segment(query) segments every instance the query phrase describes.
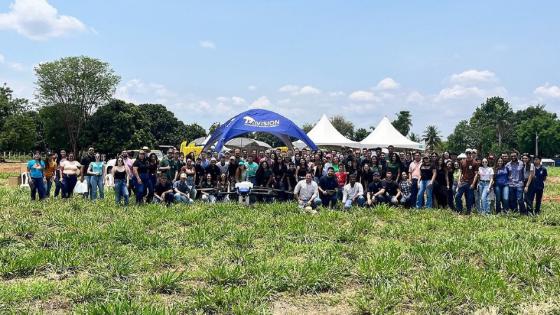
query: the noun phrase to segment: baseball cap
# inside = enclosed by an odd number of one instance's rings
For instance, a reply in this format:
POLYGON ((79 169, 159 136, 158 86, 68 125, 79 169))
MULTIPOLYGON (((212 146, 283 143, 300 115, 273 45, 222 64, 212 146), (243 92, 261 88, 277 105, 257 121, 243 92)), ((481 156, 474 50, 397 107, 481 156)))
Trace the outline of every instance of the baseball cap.
POLYGON ((380 173, 378 172, 373 172, 373 176, 380 176, 380 173))
POLYGON ((468 148, 465 150, 465 153, 469 153, 472 152, 472 149, 468 148))
POLYGON ((147 151, 149 151, 150 150, 148 146, 144 146, 143 145, 142 150, 147 151))

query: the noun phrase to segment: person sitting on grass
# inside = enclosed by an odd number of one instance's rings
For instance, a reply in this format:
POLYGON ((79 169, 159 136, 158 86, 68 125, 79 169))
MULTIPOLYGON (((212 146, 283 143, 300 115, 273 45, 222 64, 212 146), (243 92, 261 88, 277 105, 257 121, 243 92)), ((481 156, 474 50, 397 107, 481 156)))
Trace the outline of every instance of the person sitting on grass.
POLYGON ((172 204, 174 200, 173 188, 170 181, 168 181, 166 175, 160 174, 159 179, 158 177, 158 182, 155 187, 154 199, 153 199, 155 203, 164 203, 168 206, 172 204))
POLYGON ((373 173, 373 178, 368 187, 367 196, 367 205, 370 206, 374 206, 381 203, 385 202, 385 200, 384 196, 385 190, 383 189, 383 185, 380 178, 380 173, 376 171, 376 172, 373 173))
POLYGON ((306 210, 310 210, 316 207, 321 204, 321 200, 318 193, 318 187, 317 183, 312 180, 313 176, 310 172, 305 175, 305 178, 297 183, 294 190, 294 196, 298 202, 299 208, 305 208, 306 210))
POLYGON ((337 192, 338 184, 333 167, 329 167, 326 175, 321 177, 319 181, 318 189, 320 193, 320 197, 322 201, 323 206, 333 208, 336 206, 337 200, 337 192))
POLYGON ((175 201, 182 203, 189 203, 187 204, 193 203, 193 199, 191 198, 191 194, 192 190, 194 190, 193 186, 190 186, 188 181, 187 180, 187 174, 185 173, 181 173, 179 177, 179 180, 177 181, 173 184, 174 196, 175 201))
POLYGON ((410 202, 412 194, 411 193, 411 183, 408 179, 408 175, 407 172, 402 172, 401 176, 401 180, 399 184, 399 202, 406 207, 410 207, 410 202))
POLYGON ((215 203, 217 198, 217 194, 216 185, 213 183, 211 174, 207 174, 206 179, 202 182, 200 186, 201 200, 205 202, 215 203))
POLYGON ((365 199, 363 195, 364 193, 363 187, 361 183, 357 182, 357 178, 355 174, 351 174, 349 178, 349 183, 344 186, 343 197, 342 203, 344 204, 344 209, 349 210, 352 206, 352 205, 356 204, 361 207, 365 204, 365 199))
POLYGON ((399 187, 396 181, 393 179, 397 177, 398 176, 393 176, 392 170, 388 169, 387 168, 386 177, 382 182, 382 186, 384 191, 384 195, 386 202, 391 204, 394 205, 398 205, 399 201, 398 200, 399 195, 400 197, 400 192, 399 187))

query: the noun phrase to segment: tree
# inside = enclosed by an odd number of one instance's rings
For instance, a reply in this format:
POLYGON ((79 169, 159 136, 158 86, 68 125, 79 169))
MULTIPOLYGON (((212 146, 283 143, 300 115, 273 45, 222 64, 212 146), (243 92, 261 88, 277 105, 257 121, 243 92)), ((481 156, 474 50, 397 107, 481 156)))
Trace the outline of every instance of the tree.
POLYGON ((461 120, 455 128, 452 134, 449 135, 447 139, 447 147, 449 151, 457 153, 463 151, 468 148, 474 147, 474 142, 471 135, 472 128, 469 125, 468 120, 461 120))
POLYGON ((428 148, 432 149, 433 150, 436 146, 440 145, 442 141, 440 136, 440 132, 437 127, 433 125, 428 125, 430 126, 427 126, 422 137, 422 140, 424 140, 428 148))
POLYGON ((556 115, 546 115, 536 116, 530 119, 520 122, 517 128, 517 138, 519 149, 522 152, 534 153, 535 151, 536 135, 538 135, 539 149, 539 154, 548 157, 552 157, 556 154, 560 153, 560 120, 554 118, 556 115))
POLYGON ((120 80, 119 76, 115 74, 108 63, 89 57, 81 56, 79 57, 67 57, 51 62, 42 63, 35 68, 37 79, 37 98, 41 106, 59 106, 60 122, 64 127, 72 150, 77 153, 80 137, 87 120, 98 107, 110 101, 120 80))
POLYGON ((176 118, 174 114, 163 105, 159 104, 143 104, 138 106, 141 112, 146 118, 148 123, 147 125, 151 133, 154 137, 156 141, 156 145, 168 145, 179 146, 184 141, 189 142, 197 138, 206 136, 206 132, 204 128, 195 123, 191 125, 186 125, 181 121, 176 118))
POLYGON ((180 131, 180 139, 183 139, 182 140, 178 145, 183 141, 187 141, 187 143, 188 143, 193 140, 202 137, 206 137, 207 135, 205 129, 201 126, 196 123, 191 123, 193 124, 186 124, 188 125, 183 124, 184 126, 180 131))
POLYGON ((416 142, 420 142, 421 140, 418 135, 414 134, 416 133, 411 132, 409 136, 409 139, 412 141, 416 142))
POLYGON ((149 128, 149 123, 147 119, 136 105, 119 100, 113 100, 106 105, 99 107, 97 111, 91 116, 87 123, 83 134, 84 138, 82 142, 93 146, 101 152, 112 154, 118 153, 125 149, 136 149, 145 145, 150 147, 154 147, 156 141, 149 128))
POLYGON ((2 148, 24 152, 28 152, 35 146, 36 126, 35 121, 30 113, 25 112, 11 115, 5 120, 3 128, 0 134, 0 144, 2 148))
POLYGON ((69 150, 68 146, 69 142, 68 133, 64 125, 60 120, 60 118, 63 114, 62 106, 58 105, 46 106, 40 108, 38 112, 38 118, 40 133, 42 142, 52 150, 57 150, 64 149, 69 150))
POLYGON ((307 133, 313 129, 314 125, 315 124, 309 123, 305 123, 304 125, 303 123, 302 130, 306 133, 307 133))
POLYGON ((214 122, 210 127, 208 133, 209 134, 215 133, 214 132, 215 130, 221 126, 222 125, 218 122, 214 122))
POLYGON ((354 135, 353 140, 358 142, 363 140, 364 139, 369 135, 369 131, 367 129, 363 128, 359 128, 355 131, 354 135))
MULTIPOLYGON (((486 100, 486 102, 477 107, 470 120, 470 124, 475 132, 477 133, 477 137, 480 141, 478 149, 483 152, 488 152, 494 142, 497 140, 498 144, 498 147, 502 147, 504 137, 508 131, 514 128, 514 114, 510 104, 500 97, 491 97, 486 100)), ((508 142, 514 142, 513 132, 508 134, 511 136, 508 142)))
POLYGON ((402 135, 406 136, 409 132, 412 126, 410 111, 399 111, 401 112, 397 113, 397 117, 392 123, 392 124, 402 135))
POLYGON ((339 115, 333 116, 330 120, 333 126, 344 136, 349 139, 352 139, 354 135, 354 124, 350 121, 346 120, 343 116, 339 115))
POLYGON ((0 89, 0 129, 4 124, 4 123, 9 116, 18 114, 22 113, 27 110, 28 105, 28 101, 26 99, 18 98, 13 98, 13 92, 5 83, 0 89))

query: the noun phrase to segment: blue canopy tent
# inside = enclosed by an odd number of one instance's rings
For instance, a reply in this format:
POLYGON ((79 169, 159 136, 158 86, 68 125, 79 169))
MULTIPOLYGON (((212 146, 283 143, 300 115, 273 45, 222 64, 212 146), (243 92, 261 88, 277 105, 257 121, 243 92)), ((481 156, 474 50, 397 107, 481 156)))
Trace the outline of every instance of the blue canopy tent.
POLYGON ((288 147, 292 148, 290 137, 296 138, 304 142, 307 146, 313 150, 319 150, 313 142, 305 133, 305 132, 290 120, 281 115, 271 111, 262 109, 253 109, 241 113, 230 119, 215 130, 208 141, 207 141, 203 150, 208 150, 212 145, 216 144, 214 149, 219 152, 227 141, 244 134, 252 132, 262 132, 271 134, 277 137, 285 143, 288 147))

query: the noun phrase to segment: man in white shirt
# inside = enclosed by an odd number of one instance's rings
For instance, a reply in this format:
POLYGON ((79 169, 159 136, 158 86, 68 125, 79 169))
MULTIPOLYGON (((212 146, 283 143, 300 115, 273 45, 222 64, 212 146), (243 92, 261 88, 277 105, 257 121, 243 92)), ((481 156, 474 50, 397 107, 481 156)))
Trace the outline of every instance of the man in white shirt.
POLYGON ((307 173, 304 180, 299 181, 296 185, 294 191, 294 196, 298 202, 299 208, 305 208, 310 207, 315 208, 322 203, 320 197, 319 199, 318 187, 317 183, 312 180, 313 177, 311 173, 307 173))
POLYGON ((351 209, 352 205, 357 203, 360 207, 364 205, 365 201, 363 188, 362 184, 356 181, 356 175, 352 174, 349 179, 349 183, 344 186, 343 193, 343 198, 342 202, 345 209, 351 209))

